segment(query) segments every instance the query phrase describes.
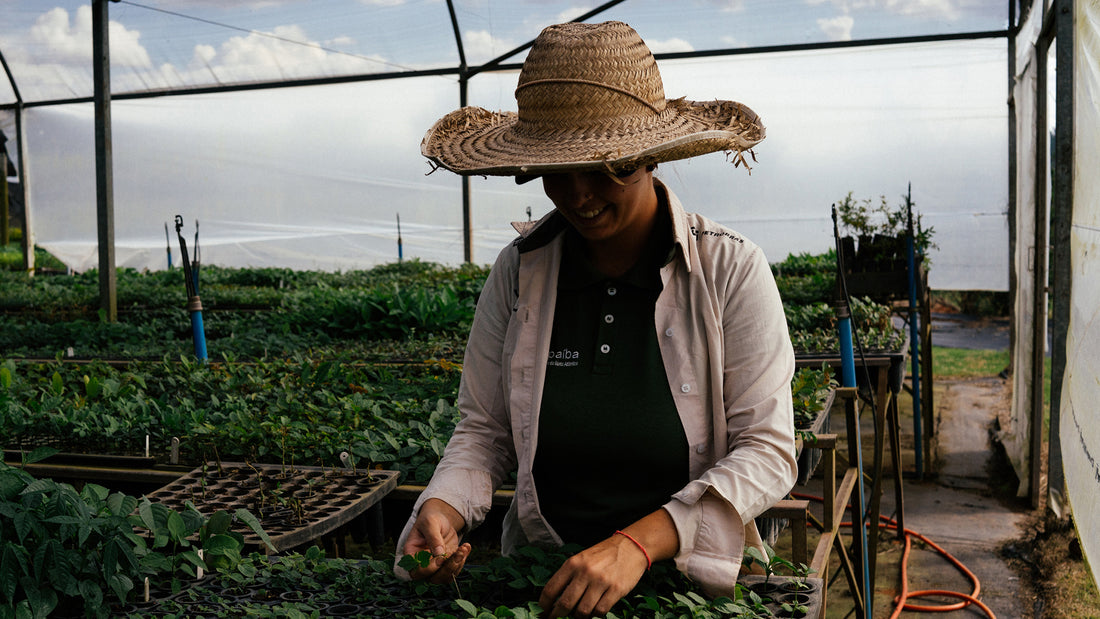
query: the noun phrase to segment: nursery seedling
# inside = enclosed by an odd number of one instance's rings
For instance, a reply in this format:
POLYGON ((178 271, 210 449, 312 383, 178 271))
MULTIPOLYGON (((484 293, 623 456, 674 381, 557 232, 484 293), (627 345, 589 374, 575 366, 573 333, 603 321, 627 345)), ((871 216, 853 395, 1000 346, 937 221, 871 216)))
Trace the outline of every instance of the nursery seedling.
POLYGON ((794 565, 789 561, 775 554, 771 547, 764 543, 765 555, 756 547, 747 547, 745 551, 745 559, 748 564, 757 563, 765 570, 765 583, 769 582, 770 578, 773 574, 777 574, 780 568, 784 568, 794 571, 794 565))
MULTIPOLYGON (((434 557, 430 551, 423 550, 413 554, 404 554, 397 565, 410 572, 416 569, 428 567, 434 557)), ((458 597, 461 598, 462 596, 456 577, 452 574, 452 580, 458 597)), ((449 555, 443 555, 444 560, 449 555)))

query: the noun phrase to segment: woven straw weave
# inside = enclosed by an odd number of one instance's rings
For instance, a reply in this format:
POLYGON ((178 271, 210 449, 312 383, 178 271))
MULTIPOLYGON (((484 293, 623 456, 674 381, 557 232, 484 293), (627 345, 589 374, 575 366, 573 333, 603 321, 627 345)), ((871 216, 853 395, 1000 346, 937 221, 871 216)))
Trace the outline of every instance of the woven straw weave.
POLYGON ((443 117, 428 131, 422 143, 422 153, 440 166, 461 174, 509 175, 592 169, 620 170, 719 151, 742 153, 763 139, 765 132, 758 116, 745 106, 731 101, 699 102, 665 98, 660 72, 649 49, 633 29, 619 21, 599 24, 571 23, 548 27, 538 36, 524 64, 515 93, 519 112, 493 112, 477 107, 464 107, 443 117))

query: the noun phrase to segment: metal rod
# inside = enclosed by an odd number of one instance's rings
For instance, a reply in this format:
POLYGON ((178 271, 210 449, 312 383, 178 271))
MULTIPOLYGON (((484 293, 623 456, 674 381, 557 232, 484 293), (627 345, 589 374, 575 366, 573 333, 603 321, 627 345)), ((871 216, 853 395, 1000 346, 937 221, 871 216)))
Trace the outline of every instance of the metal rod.
POLYGON ((400 218, 400 214, 396 213, 397 231, 398 260, 400 263, 403 258, 403 244, 401 232, 400 218))
POLYGON ((921 411, 921 389, 919 319, 917 308, 917 268, 915 232, 912 209, 911 185, 910 183, 905 200, 906 204, 908 235, 906 240, 908 281, 910 346, 914 427, 915 448, 915 466, 918 479, 923 479, 924 470, 923 453, 923 423, 921 411))
POLYGON ((164 227, 166 238, 167 263, 167 267, 170 271, 173 267, 171 245, 169 230, 167 222, 164 222, 164 227))

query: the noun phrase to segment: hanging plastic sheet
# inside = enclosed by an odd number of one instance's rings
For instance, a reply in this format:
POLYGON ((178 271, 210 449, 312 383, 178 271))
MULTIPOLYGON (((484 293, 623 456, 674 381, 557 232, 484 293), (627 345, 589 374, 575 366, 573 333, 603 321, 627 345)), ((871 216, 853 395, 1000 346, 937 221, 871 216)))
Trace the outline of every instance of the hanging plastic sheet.
POLYGON ((1092 568, 1093 577, 1100 586, 1100 503, 1100 425, 1096 422, 1100 389, 1096 379, 1100 376, 1100 179, 1096 173, 1100 166, 1100 0, 1077 0, 1076 5, 1074 88, 1074 181, 1073 196, 1074 212, 1071 239, 1073 282, 1066 366, 1061 405, 1061 446, 1066 487, 1083 552, 1092 568))
POLYGON ((1034 390, 1042 387, 1031 382, 1034 363, 1034 329, 1045 327, 1034 323, 1034 295, 1045 294, 1035 286, 1036 177, 1038 97, 1046 95, 1037 92, 1039 63, 1034 39, 1025 39, 1024 35, 1037 37, 1039 30, 1034 24, 1041 21, 1040 7, 1036 6, 1023 26, 1017 39, 1017 66, 1013 92, 1016 114, 1016 244, 1013 258, 1016 277, 1016 292, 1013 309, 1016 327, 1016 334, 1013 351, 1013 398, 1010 417, 1002 422, 999 437, 1020 481, 1018 496, 1027 496, 1029 489, 1031 414, 1034 390))

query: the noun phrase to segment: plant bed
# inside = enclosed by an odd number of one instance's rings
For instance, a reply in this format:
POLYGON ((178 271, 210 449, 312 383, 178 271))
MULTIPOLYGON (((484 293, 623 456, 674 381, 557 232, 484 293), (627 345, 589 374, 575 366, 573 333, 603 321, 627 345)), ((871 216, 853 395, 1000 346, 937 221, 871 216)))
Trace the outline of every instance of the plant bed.
MULTIPOLYGON (((317 467, 285 467, 280 465, 237 463, 209 463, 194 470, 172 483, 148 495, 149 499, 177 510, 191 502, 199 512, 209 516, 218 511, 234 512, 238 509, 245 509, 255 515, 270 538, 273 549, 279 551, 290 549, 320 538, 359 517, 396 487, 398 478, 397 471, 369 470, 353 470, 317 467)), ((243 528, 238 531, 244 538, 246 547, 259 548, 263 543, 255 532, 243 528)))
POLYGON ((808 367, 801 367, 797 369, 792 380, 792 396, 794 405, 796 434, 799 442, 797 485, 805 485, 812 476, 821 460, 822 454, 814 445, 816 435, 828 433, 830 429, 830 413, 835 395, 836 381, 833 370, 827 363, 822 363, 819 369, 808 367))
MULTIPOLYGON (((575 548, 549 550, 527 547, 519 549, 512 557, 498 557, 482 564, 469 565, 451 584, 400 581, 393 573, 392 561, 329 559, 315 546, 305 552, 269 557, 254 553, 236 565, 175 595, 165 596, 139 608, 131 607, 129 617, 146 617, 168 611, 189 617, 200 608, 215 611, 220 616, 318 616, 379 618, 494 617, 532 618, 543 614, 536 603, 543 585, 575 548)), ((660 562, 647 572, 632 592, 615 605, 611 613, 620 619, 635 619, 657 617, 778 617, 782 602, 765 600, 748 589, 756 577, 742 577, 735 596, 712 599, 703 595, 668 562, 660 562)), ((821 592, 820 585, 805 607, 811 614, 820 608, 821 592)), ((784 577, 772 576, 772 581, 785 582, 784 577)))

